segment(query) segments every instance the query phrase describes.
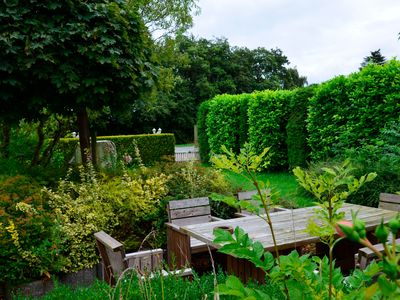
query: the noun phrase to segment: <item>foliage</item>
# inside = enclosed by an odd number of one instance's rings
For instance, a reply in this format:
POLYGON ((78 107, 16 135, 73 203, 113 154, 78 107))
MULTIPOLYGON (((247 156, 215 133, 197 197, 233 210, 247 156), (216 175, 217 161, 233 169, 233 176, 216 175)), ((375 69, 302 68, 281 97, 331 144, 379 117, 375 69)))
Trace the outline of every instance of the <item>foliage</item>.
POLYGON ((271 147, 271 168, 286 168, 288 163, 287 156, 286 133, 286 126, 289 115, 289 107, 293 92, 289 91, 266 91, 264 92, 259 92, 254 94, 254 100, 249 103, 248 119, 249 125, 249 143, 252 144, 256 151, 259 153, 266 147, 271 147))
POLYGON ((135 1, 128 1, 128 5, 137 8, 143 19, 146 26, 153 34, 162 34, 163 37, 173 34, 177 34, 185 32, 193 23, 192 14, 196 15, 200 13, 200 9, 194 0, 171 0, 167 1, 153 0, 137 0, 135 1))
POLYGON ((75 272, 82 269, 92 267, 98 262, 98 258, 93 237, 94 233, 101 230, 108 232, 116 225, 116 219, 113 210, 113 203, 104 200, 104 190, 96 177, 93 167, 89 164, 86 170, 83 166, 79 166, 80 174, 80 182, 74 182, 70 180, 71 172, 70 170, 65 179, 60 181, 58 188, 54 191, 45 187, 44 192, 48 199, 50 207, 53 209, 60 221, 62 240, 62 254, 66 256, 66 260, 62 270, 64 271, 75 272))
POLYGON ((251 93, 257 90, 293 88, 303 86, 306 80, 298 74, 297 70, 290 67, 288 59, 279 49, 268 50, 264 48, 250 49, 231 46, 227 40, 223 38, 209 40, 202 38, 198 39, 192 36, 179 35, 174 39, 168 39, 156 45, 156 59, 160 66, 160 74, 157 88, 153 90, 150 103, 144 98, 143 105, 137 101, 133 110, 129 111, 132 115, 131 121, 123 122, 118 118, 113 119, 111 125, 106 129, 109 134, 116 131, 123 133, 137 133, 148 132, 155 126, 160 127, 165 131, 174 133, 179 143, 193 142, 193 126, 196 122, 196 115, 200 104, 220 94, 232 94, 251 93))
MULTIPOLYGON (((112 109, 119 108, 134 100, 146 86, 152 83, 149 40, 147 32, 137 12, 124 1, 82 1, 76 0, 67 2, 53 1, 41 2, 31 1, 27 3, 15 2, 3 2, 0 9, 1 29, 4 34, 0 40, 2 50, 0 59, 3 63, 0 75, 2 105, 0 112, 0 117, 15 120, 25 117, 36 116, 44 107, 53 112, 58 112, 65 115, 73 113, 78 115, 81 142, 89 143, 89 130, 86 109, 102 110, 105 105, 112 109)), ((81 145, 83 149, 88 145, 81 145)))
POLYGON ((304 167, 307 163, 310 150, 307 144, 307 134, 306 125, 307 111, 309 100, 312 96, 316 86, 311 86, 309 87, 296 89, 290 103, 290 115, 286 125, 286 129, 287 141, 286 139, 289 169, 292 169, 297 166, 304 167))
POLYGON ((210 101, 209 107, 209 111, 206 118, 207 133, 210 150, 214 153, 220 153, 221 146, 223 145, 237 153, 247 140, 247 105, 252 96, 248 94, 243 94, 238 96, 224 95, 217 96, 210 101))
POLYGON ((52 273, 59 271, 63 262, 60 230, 57 219, 47 204, 40 191, 41 187, 31 178, 19 175, 0 181, 0 246, 1 250, 0 255, 0 282, 7 282, 13 284, 28 280, 34 278, 38 278, 44 275, 50 277, 52 273))
POLYGON ((158 240, 158 236, 163 234, 156 231, 159 218, 159 212, 162 206, 162 199, 167 195, 168 191, 167 183, 170 177, 162 173, 155 174, 148 172, 146 168, 142 167, 137 173, 125 173, 122 177, 116 177, 108 180, 102 183, 103 195, 103 201, 112 204, 116 225, 113 229, 112 234, 114 238, 123 242, 127 251, 136 251, 142 246, 154 248, 159 247, 158 240))
POLYGON ((373 180, 378 174, 372 173, 362 176, 358 179, 350 174, 351 168, 349 161, 345 161, 342 165, 336 166, 333 168, 322 168, 318 173, 303 171, 300 167, 296 167, 293 171, 298 180, 300 185, 315 196, 320 201, 316 204, 321 208, 315 210, 315 218, 308 221, 307 232, 312 236, 319 236, 321 242, 325 243, 329 248, 329 300, 334 296, 333 249, 338 241, 335 237, 335 226, 338 221, 344 218, 344 213, 339 211, 343 204, 350 194, 354 193, 364 184, 373 180))
POLYGON ((197 115, 197 126, 199 149, 200 156, 201 160, 203 163, 207 163, 209 160, 210 146, 208 140, 207 130, 206 119, 210 109, 210 101, 203 101, 199 107, 197 115))
POLYGON ((376 248, 365 236, 365 224, 362 220, 358 219, 356 214, 353 214, 353 223, 349 226, 342 224, 338 224, 344 235, 352 241, 359 243, 371 249, 381 261, 371 264, 365 273, 367 280, 372 281, 372 278, 377 277, 377 278, 370 286, 359 289, 353 292, 350 299, 356 299, 362 297, 368 299, 397 299, 400 295, 399 277, 400 271, 399 260, 400 262, 400 257, 396 240, 397 235, 400 228, 400 219, 399 215, 390 220, 385 226, 383 223, 383 219, 379 226, 375 228, 375 235, 378 239, 384 245, 384 249, 383 253, 379 252, 376 248), (392 238, 390 243, 388 240, 390 234, 392 238))
POLYGON ((362 63, 360 69, 364 68, 366 65, 371 64, 376 64, 381 65, 385 63, 386 62, 386 58, 380 53, 380 49, 379 49, 375 51, 371 51, 369 56, 365 57, 364 58, 362 63))
POLYGON ((359 176, 364 173, 375 171, 378 175, 376 179, 368 185, 364 186, 356 193, 348 199, 353 203, 370 206, 378 206, 379 194, 383 192, 394 193, 399 190, 400 182, 400 126, 399 122, 391 122, 381 129, 381 133, 376 140, 372 140, 370 144, 359 148, 346 151, 346 155, 351 159, 352 163, 356 168, 353 172, 355 176, 359 176))
MULTIPOLYGON (((278 198, 276 193, 272 193, 269 187, 269 183, 259 182, 256 176, 256 172, 268 165, 269 161, 267 155, 269 148, 264 149, 258 156, 250 144, 246 143, 238 155, 229 150, 224 146, 221 147, 224 154, 212 157, 211 160, 216 167, 229 170, 237 174, 241 174, 251 181, 256 189, 258 198, 253 199, 256 201, 241 201, 235 198, 222 198, 221 200, 233 207, 247 210, 264 220, 270 229, 274 245, 275 254, 279 263, 279 254, 277 246, 272 222, 270 216, 270 211, 276 203, 278 198)), ((240 232, 238 230, 237 238, 241 236, 240 232)), ((244 242, 246 245, 247 237, 244 242)), ((258 248, 257 253, 261 249, 258 248)))
POLYGON ((315 160, 319 160, 337 155, 343 154, 346 149, 362 147, 379 137, 381 128, 392 122, 398 122, 398 117, 400 113, 399 99, 400 75, 400 62, 392 60, 383 65, 368 65, 359 72, 346 77, 342 76, 333 79, 321 85, 310 102, 309 114, 307 119, 309 136, 308 142, 312 150, 311 157, 315 160))

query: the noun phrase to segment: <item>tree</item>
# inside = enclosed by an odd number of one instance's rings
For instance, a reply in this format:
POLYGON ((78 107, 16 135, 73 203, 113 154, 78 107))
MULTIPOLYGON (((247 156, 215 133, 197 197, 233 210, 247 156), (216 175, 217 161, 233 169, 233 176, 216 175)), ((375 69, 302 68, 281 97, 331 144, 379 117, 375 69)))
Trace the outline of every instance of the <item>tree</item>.
POLYGON ((38 1, 23 2, 15 1, 3 1, 0 7, 1 33, 0 43, 1 51, 0 85, 2 104, 0 111, 0 117, 4 120, 10 115, 15 119, 40 112, 45 107, 51 111, 63 114, 73 114, 77 116, 82 157, 87 158, 86 149, 90 149, 90 137, 87 109, 99 110, 106 106, 112 109, 120 109, 138 97, 142 90, 153 83, 150 64, 151 46, 147 31, 138 13, 123 0, 111 1, 106 0, 38 1))
POLYGON ((232 47, 226 38, 217 38, 213 40, 208 40, 203 38, 197 39, 192 36, 179 35, 174 39, 170 38, 157 43, 155 52, 160 74, 152 94, 149 98, 153 101, 136 101, 130 112, 131 120, 136 120, 135 128, 129 125, 133 121, 127 121, 125 126, 121 124, 121 118, 115 119, 103 133, 109 134, 116 130, 126 130, 130 132, 150 132, 153 127, 161 127, 163 131, 174 132, 178 142, 188 142, 193 140, 193 126, 196 121, 196 115, 198 107, 202 102, 211 98, 218 94, 231 94, 250 93, 256 90, 277 89, 290 89, 302 86, 306 83, 306 78, 299 75, 296 69, 288 67, 289 62, 280 49, 271 49, 259 48, 252 50, 243 47, 232 47))
POLYGON ((196 5, 197 0, 130 0, 128 5, 134 7, 138 10, 142 17, 146 26, 152 33, 157 34, 162 38, 164 38, 177 33, 184 33, 187 29, 191 27, 193 22, 192 15, 196 15, 200 13, 200 8, 196 5))
POLYGON ((379 49, 375 51, 371 51, 369 56, 364 57, 363 61, 361 64, 360 70, 366 66, 367 65, 372 63, 375 64, 382 65, 386 62, 386 58, 380 53, 380 49, 379 49))

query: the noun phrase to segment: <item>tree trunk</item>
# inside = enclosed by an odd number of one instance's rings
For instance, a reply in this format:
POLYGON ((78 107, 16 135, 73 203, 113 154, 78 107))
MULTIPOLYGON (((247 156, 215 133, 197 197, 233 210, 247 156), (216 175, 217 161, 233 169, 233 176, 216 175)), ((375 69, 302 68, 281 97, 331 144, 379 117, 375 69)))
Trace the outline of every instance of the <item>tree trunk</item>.
POLYGON ((97 161, 96 144, 97 142, 96 133, 93 129, 91 132, 91 148, 92 162, 94 167, 98 166, 97 165, 97 161))
POLYGON ((44 134, 43 132, 44 122, 42 118, 39 122, 37 129, 38 140, 34 153, 31 163, 31 167, 37 165, 38 165, 40 158, 40 151, 44 143, 44 134))
POLYGON ((83 165, 84 164, 91 160, 90 155, 90 133, 88 116, 86 108, 83 108, 77 112, 77 120, 79 132, 79 138, 82 161, 83 165))
POLYGON ((44 166, 46 166, 49 164, 50 160, 52 157, 55 147, 61 138, 65 135, 66 131, 66 125, 63 121, 61 118, 61 120, 56 117, 57 123, 58 121, 58 126, 56 131, 51 142, 47 147, 44 152, 42 157, 39 161, 39 164, 44 161, 44 166))
POLYGON ((1 153, 0 154, 4 158, 8 158, 9 156, 9 148, 11 132, 11 126, 4 122, 2 128, 2 143, 0 149, 1 153))

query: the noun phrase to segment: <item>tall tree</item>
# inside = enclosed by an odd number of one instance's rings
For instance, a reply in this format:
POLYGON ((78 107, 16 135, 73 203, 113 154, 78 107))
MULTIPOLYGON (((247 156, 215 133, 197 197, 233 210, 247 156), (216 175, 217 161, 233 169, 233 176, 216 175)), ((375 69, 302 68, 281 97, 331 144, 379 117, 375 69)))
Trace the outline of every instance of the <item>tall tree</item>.
POLYGON ((380 49, 379 49, 375 51, 371 51, 369 56, 364 57, 363 61, 361 64, 360 70, 369 64, 375 64, 382 65, 386 62, 386 58, 381 54, 380 49))
POLYGON ((0 29, 2 33, 0 40, 0 59, 1 63, 0 74, 0 87, 2 103, 0 115, 3 119, 8 115, 20 117, 38 112, 44 107, 63 114, 76 114, 78 120, 82 158, 88 157, 85 149, 90 148, 89 137, 90 136, 87 109, 99 110, 106 106, 113 108, 120 108, 136 99, 143 88, 152 83, 151 68, 149 64, 151 46, 147 31, 138 13, 123 0, 111 1, 107 0, 35 1, 3 1, 0 5, 0 29))
POLYGON ((273 89, 289 89, 302 86, 306 83, 306 78, 299 75, 296 69, 290 68, 288 59, 280 49, 271 49, 259 48, 252 50, 245 48, 230 46, 228 40, 224 38, 209 40, 203 38, 197 39, 192 36, 178 35, 175 40, 168 39, 158 44, 156 49, 157 57, 163 73, 156 85, 157 89, 153 91, 150 103, 142 101, 136 103, 131 115, 136 120, 140 120, 140 125, 133 128, 129 126, 118 124, 120 119, 115 121, 108 129, 113 130, 117 128, 132 131, 136 130, 150 132, 153 127, 160 127, 164 130, 175 133, 178 142, 190 141, 193 137, 193 127, 195 123, 197 109, 201 102, 211 98, 217 94, 227 93, 231 94, 248 93, 258 90, 273 89), (141 103, 146 103, 146 105, 137 106, 141 103))
POLYGON ((200 9, 197 4, 197 0, 129 0, 128 5, 137 9, 141 15, 146 26, 150 31, 152 33, 160 38, 164 38, 179 33, 183 33, 193 25, 193 15, 196 15, 200 13, 200 9))

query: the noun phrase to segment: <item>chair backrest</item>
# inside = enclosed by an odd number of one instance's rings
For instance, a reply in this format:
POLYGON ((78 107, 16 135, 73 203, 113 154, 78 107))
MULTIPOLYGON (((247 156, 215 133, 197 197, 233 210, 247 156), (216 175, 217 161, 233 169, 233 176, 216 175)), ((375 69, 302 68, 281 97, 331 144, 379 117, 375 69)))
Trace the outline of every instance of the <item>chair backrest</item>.
POLYGON ((118 241, 103 231, 101 231, 94 234, 96 241, 104 266, 104 273, 105 281, 109 283, 110 285, 114 285, 121 274, 124 270, 128 268, 127 260, 126 262, 125 257, 125 253, 124 249, 123 244, 118 241))
POLYGON ((379 208, 396 211, 400 211, 400 195, 385 193, 381 193, 380 196, 379 208))
POLYGON ((162 267, 163 255, 163 249, 155 249, 149 250, 141 251, 133 253, 125 254, 128 261, 128 267, 133 268, 137 270, 139 274, 143 274, 150 273, 156 271, 160 271, 162 267))
POLYGON ((210 222, 212 221, 211 214, 210 202, 208 197, 204 197, 200 198, 196 198, 180 200, 174 200, 169 202, 167 206, 169 222, 179 226, 195 224, 210 222))

